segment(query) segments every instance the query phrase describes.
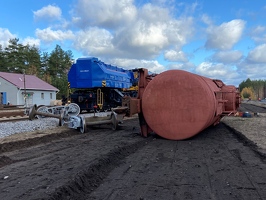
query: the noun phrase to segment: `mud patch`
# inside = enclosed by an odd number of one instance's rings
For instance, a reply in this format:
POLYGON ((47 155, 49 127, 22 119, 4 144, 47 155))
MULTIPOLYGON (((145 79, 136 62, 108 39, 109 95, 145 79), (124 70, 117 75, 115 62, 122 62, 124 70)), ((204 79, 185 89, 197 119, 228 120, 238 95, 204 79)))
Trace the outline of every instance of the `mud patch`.
MULTIPOLYGON (((43 133, 43 135, 37 137, 30 138, 23 140, 17 141, 15 140, 13 141, 0 144, 0 153, 8 152, 11 151, 15 150, 29 147, 34 146, 40 144, 51 142, 53 140, 55 140, 63 138, 70 137, 75 135, 80 134, 80 132, 71 130, 70 129, 63 132, 48 134, 43 133)), ((40 135, 40 133, 38 134, 40 135)))
POLYGON ((84 197, 84 193, 89 194, 93 191, 100 186, 100 185, 110 172, 124 162, 123 159, 128 156, 134 153, 144 146, 153 139, 151 137, 145 141, 138 142, 128 146, 122 147, 116 147, 107 154, 106 155, 102 155, 100 159, 98 159, 93 163, 92 163, 90 167, 78 173, 73 181, 67 182, 69 183, 59 188, 52 194, 50 199, 56 200, 59 199, 81 199, 84 197))
POLYGON ((0 156, 0 168, 6 165, 8 165, 14 162, 14 161, 7 156, 0 156))

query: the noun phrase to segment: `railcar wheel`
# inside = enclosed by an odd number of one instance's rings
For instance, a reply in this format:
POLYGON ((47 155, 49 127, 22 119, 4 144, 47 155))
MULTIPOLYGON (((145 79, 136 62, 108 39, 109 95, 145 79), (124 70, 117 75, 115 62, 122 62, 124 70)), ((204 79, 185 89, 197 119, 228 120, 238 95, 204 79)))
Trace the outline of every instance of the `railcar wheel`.
MULTIPOLYGON (((37 107, 37 112, 39 112, 53 114, 52 109, 48 109, 48 107, 42 105, 37 107)), ((41 115, 36 115, 36 116, 38 119, 45 118, 45 116, 41 115)))
POLYGON ((81 121, 81 125, 79 129, 80 132, 82 133, 86 133, 87 132, 87 128, 85 118, 82 116, 80 117, 81 121))
POLYGON ((77 116, 81 111, 80 107, 75 103, 71 103, 67 106, 68 108, 68 115, 71 116, 77 116))
POLYGON ((118 125, 117 114, 116 113, 112 113, 111 119, 112 121, 112 130, 116 130, 118 125))

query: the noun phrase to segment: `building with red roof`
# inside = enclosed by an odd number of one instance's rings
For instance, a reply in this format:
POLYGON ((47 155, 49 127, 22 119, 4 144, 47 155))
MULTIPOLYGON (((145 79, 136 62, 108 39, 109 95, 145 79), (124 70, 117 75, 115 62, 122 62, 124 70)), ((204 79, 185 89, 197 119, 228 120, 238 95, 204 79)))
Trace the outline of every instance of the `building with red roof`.
POLYGON ((53 86, 33 75, 27 75, 14 73, 0 72, 0 103, 5 104, 22 105, 31 106, 35 104, 38 105, 50 105, 50 102, 56 100, 56 94, 59 90, 53 86))

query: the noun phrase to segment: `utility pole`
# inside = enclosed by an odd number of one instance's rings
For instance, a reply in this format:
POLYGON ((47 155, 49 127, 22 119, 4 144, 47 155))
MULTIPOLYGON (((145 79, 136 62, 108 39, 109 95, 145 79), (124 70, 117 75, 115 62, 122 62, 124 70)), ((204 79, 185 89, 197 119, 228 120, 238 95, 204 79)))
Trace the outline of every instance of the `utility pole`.
POLYGON ((25 70, 23 70, 24 74, 23 73, 24 81, 24 99, 25 107, 27 107, 26 100, 26 81, 25 74, 25 70))

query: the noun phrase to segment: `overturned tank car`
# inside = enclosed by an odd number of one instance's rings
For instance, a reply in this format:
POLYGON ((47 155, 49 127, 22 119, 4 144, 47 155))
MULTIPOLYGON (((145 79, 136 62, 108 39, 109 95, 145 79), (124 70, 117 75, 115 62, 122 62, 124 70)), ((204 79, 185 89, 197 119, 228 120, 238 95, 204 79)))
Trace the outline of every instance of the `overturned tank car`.
POLYGON ((147 69, 139 69, 139 84, 138 82, 139 92, 137 98, 124 97, 123 102, 123 106, 128 108, 127 116, 131 116, 134 114, 138 113, 141 130, 141 134, 146 137, 150 132, 154 132, 164 138, 172 140, 183 140, 194 136, 211 125, 215 125, 219 123, 221 118, 226 115, 231 115, 236 113, 240 103, 240 97, 238 89, 234 86, 230 85, 226 85, 220 80, 216 80, 208 78, 184 71, 180 70, 170 70, 157 75, 149 75, 147 69))

